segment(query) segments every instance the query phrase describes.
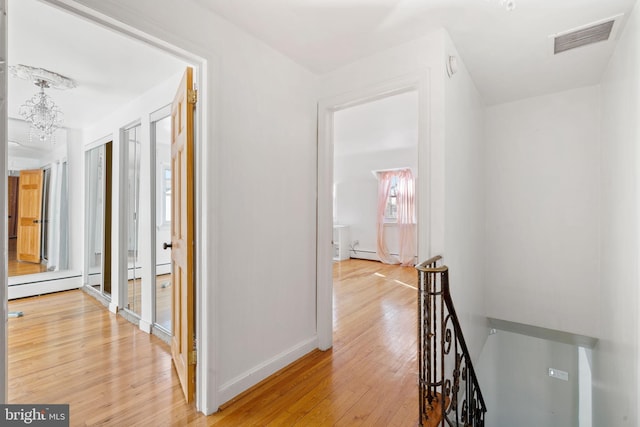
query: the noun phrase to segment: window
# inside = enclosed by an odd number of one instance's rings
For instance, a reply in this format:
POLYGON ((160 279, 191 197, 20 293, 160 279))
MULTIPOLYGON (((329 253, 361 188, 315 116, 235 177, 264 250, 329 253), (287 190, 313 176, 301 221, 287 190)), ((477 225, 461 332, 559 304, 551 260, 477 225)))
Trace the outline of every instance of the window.
MULTIPOLYGON (((157 117, 152 117, 151 126, 152 139, 155 146, 155 198, 156 226, 162 228, 166 229, 170 226, 172 213, 171 208, 172 186, 171 155, 171 126, 170 105, 153 114, 157 117)), ((166 235, 161 239, 169 239, 166 235)))
POLYGON ((391 186, 389 192, 385 209, 385 222, 397 222, 398 204, 398 176, 393 176, 391 180, 391 186))
POLYGON ((415 187, 413 176, 410 168, 402 168, 400 169, 384 170, 372 171, 378 180, 378 214, 383 216, 379 218, 385 223, 401 223, 410 222, 415 223, 415 217, 413 201, 415 194, 415 187), (383 206, 382 197, 386 200, 383 206))
POLYGON ((162 176, 162 183, 163 205, 163 223, 168 224, 171 222, 171 170, 170 166, 163 165, 162 176))
POLYGON ((400 263, 404 265, 413 265, 415 257, 415 181, 410 168, 386 170, 374 172, 378 179, 378 191, 376 220, 377 230, 377 245, 376 252, 381 261, 385 263, 400 263), (389 223, 397 224, 399 252, 397 257, 390 253, 385 240, 385 226, 389 223))

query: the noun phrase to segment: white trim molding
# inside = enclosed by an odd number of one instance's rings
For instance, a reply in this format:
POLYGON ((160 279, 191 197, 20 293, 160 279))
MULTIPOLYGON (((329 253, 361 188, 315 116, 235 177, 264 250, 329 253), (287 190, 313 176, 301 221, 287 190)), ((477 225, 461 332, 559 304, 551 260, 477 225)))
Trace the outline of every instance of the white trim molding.
POLYGON ((8 300, 74 289, 78 289, 82 287, 83 277, 80 271, 62 271, 60 272, 48 272, 22 276, 16 276, 8 278, 8 300))
POLYGON ((239 375, 227 382, 221 385, 219 392, 221 402, 227 402, 252 386, 256 384, 317 348, 317 337, 303 341, 266 361, 239 375))
MULTIPOLYGON (((0 152, 0 195, 5 202, 0 204, 0 218, 7 218, 7 186, 8 164, 8 119, 7 106, 8 92, 7 28, 7 0, 0 0, 0 72, 2 76, 0 82, 0 134, 2 145, 0 152)), ((0 314, 2 321, 0 329, 0 375, 2 383, 0 387, 0 403, 7 403, 8 395, 8 331, 7 327, 8 319, 8 304, 7 300, 8 288, 8 234, 6 225, 0 228, 0 243, 2 250, 2 262, 0 262, 0 314)))

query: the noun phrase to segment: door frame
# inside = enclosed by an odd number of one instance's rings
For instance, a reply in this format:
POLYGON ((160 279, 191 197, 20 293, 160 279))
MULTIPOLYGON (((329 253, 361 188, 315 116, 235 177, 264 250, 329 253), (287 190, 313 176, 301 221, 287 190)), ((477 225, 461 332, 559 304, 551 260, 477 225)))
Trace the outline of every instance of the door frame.
POLYGON ((113 272, 111 264, 111 254, 106 254, 106 246, 111 247, 113 243, 111 234, 112 212, 111 206, 112 204, 111 197, 106 196, 113 193, 111 172, 109 169, 114 159, 106 152, 112 149, 114 143, 112 138, 108 136, 84 146, 82 155, 83 165, 83 179, 85 180, 83 190, 83 209, 84 213, 83 240, 83 261, 82 282, 83 286, 90 283, 89 278, 89 261, 86 251, 89 246, 94 243, 89 238, 89 228, 86 219, 90 215, 90 211, 87 201, 88 183, 86 176, 87 154, 94 149, 103 146, 105 155, 104 162, 104 182, 101 188, 104 206, 102 230, 103 248, 101 256, 101 267, 100 290, 95 293, 109 304, 109 309, 113 312, 117 311, 112 306, 115 302, 113 298, 113 291, 111 286, 113 283, 113 272), (105 294, 105 283, 109 280, 109 293, 105 294), (107 148, 110 143, 112 148, 107 148), (111 240, 107 244, 107 239, 111 240))
MULTIPOLYGON (((0 83, 0 139, 2 146, 0 153, 0 194, 3 200, 7 200, 8 164, 8 113, 7 109, 8 87, 8 69, 7 52, 8 48, 7 37, 7 0, 0 0, 0 68, 2 76, 0 83)), ((0 229, 0 243, 2 250, 2 262, 0 262, 0 315, 2 319, 2 324, 0 334, 0 375, 3 382, 0 388, 0 403, 6 403, 8 396, 8 342, 7 338, 8 310, 8 230, 3 225, 0 229)), ((7 203, 0 203, 0 218, 7 218, 7 203)))
MULTIPOLYGON (((195 211, 197 236, 209 236, 214 234, 215 228, 203 220, 205 211, 211 212, 215 200, 213 188, 204 188, 204 183, 212 183, 215 179, 215 173, 203 167, 215 149, 212 142, 205 144, 210 135, 215 135, 214 124, 210 120, 208 95, 210 87, 216 87, 210 76, 219 76, 217 63, 210 64, 205 58, 192 51, 181 48, 164 38, 167 32, 145 16, 136 15, 136 25, 123 24, 128 12, 114 9, 105 14, 73 0, 43 0, 45 3, 131 38, 141 41, 151 48, 159 49, 190 64, 195 72, 194 82, 198 91, 198 103, 195 113, 194 152, 195 192, 195 211), (163 39, 150 35, 145 29, 163 35, 163 39)), ((196 408, 206 414, 215 412, 219 405, 215 371, 215 322, 214 298, 217 282, 213 273, 216 269, 213 260, 214 243, 205 237, 195 241, 195 256, 196 336, 199 356, 196 368, 196 408)), ((0 334, 0 368, 3 384, 0 388, 0 402, 6 402, 8 397, 7 332, 7 316, 8 312, 7 297, 6 242, 7 232, 6 227, 0 227, 0 238, 4 247, 5 261, 0 268, 0 315, 4 320, 4 332, 0 334)), ((3 46, 0 46, 0 67, 5 70, 0 86, 0 115, 5 119, 0 121, 0 138, 6 142, 7 130, 7 64, 6 60, 7 44, 7 13, 6 0, 0 0, 0 39, 3 46)), ((0 194, 7 198, 7 143, 0 152, 0 194)), ((181 45, 194 47, 193 41, 171 34, 181 45)), ((6 216, 6 204, 0 204, 0 215, 6 216)), ((206 52, 204 45, 201 51, 206 52)))
POLYGON ((430 200, 433 170, 431 166, 430 127, 429 70, 425 69, 405 76, 399 77, 348 92, 343 94, 320 100, 318 104, 317 209, 316 288, 316 317, 318 344, 319 349, 327 350, 333 346, 333 231, 333 192, 334 142, 333 114, 337 111, 402 93, 415 90, 418 94, 418 177, 420 181, 417 186, 417 247, 418 259, 424 259, 431 252, 430 243, 430 200))

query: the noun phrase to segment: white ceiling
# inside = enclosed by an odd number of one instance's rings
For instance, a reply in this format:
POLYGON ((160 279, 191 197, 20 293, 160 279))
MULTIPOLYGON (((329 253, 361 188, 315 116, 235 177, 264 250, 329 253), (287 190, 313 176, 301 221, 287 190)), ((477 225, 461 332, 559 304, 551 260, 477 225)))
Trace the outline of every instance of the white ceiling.
MULTIPOLYGON (((318 74, 325 73, 362 57, 427 34, 435 28, 444 27, 448 30, 485 101, 489 105, 560 90, 598 83, 616 42, 604 42, 555 56, 551 55, 550 35, 622 13, 629 14, 636 0, 516 0, 516 10, 507 13, 498 0, 192 0, 204 5, 318 74)), ((79 86, 71 90, 48 90, 65 114, 65 126, 78 129, 91 124, 118 107, 184 69, 184 62, 143 44, 64 12, 37 0, 9 0, 9 65, 22 64, 45 68, 74 79, 79 86)), ((30 82, 9 78, 9 117, 18 117, 17 108, 37 90, 30 82)))
POLYGON ((337 111, 334 114, 333 122, 334 128, 334 156, 341 156, 359 154, 367 152, 378 152, 417 147, 418 139, 418 96, 416 91, 410 91, 337 111))
MULTIPOLYGON (((77 88, 68 90, 47 89, 48 93, 64 113, 64 127, 81 128, 93 124, 110 112, 136 98, 146 91, 180 72, 185 67, 185 63, 143 43, 129 38, 36 0, 9 0, 8 29, 9 65, 22 64, 50 70, 73 79, 77 84, 77 88)), ((8 111, 9 117, 19 118, 18 107, 38 90, 31 82, 9 76, 8 111)))
POLYGON ((604 42, 555 56, 551 55, 549 36, 622 13, 629 14, 636 0, 515 0, 516 9, 508 13, 502 6, 500 0, 224 0, 194 0, 257 37, 312 71, 321 74, 378 51, 425 35, 436 28, 445 27, 449 32, 486 103, 490 105, 557 91, 598 83, 614 47, 614 42, 604 42))

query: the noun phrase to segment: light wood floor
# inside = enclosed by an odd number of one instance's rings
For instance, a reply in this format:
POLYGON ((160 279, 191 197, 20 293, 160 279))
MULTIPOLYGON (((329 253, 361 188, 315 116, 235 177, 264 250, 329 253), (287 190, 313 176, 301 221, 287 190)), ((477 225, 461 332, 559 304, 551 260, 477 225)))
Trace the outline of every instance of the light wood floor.
POLYGON ((71 425, 156 426, 172 425, 179 426, 357 426, 417 426, 417 389, 415 288, 417 274, 413 268, 392 267, 369 261, 350 260, 334 264, 334 348, 328 352, 314 351, 222 407, 218 413, 205 417, 184 403, 176 374, 172 368, 168 346, 155 337, 144 333, 120 317, 112 315, 84 292, 74 291, 8 302, 11 311, 24 311, 25 317, 9 319, 9 403, 70 403, 71 425))
POLYGON ((171 311, 171 303, 172 293, 171 274, 156 275, 156 320, 157 325, 158 324, 168 331, 171 331, 172 326, 171 311))
POLYGON ((37 263, 23 262, 17 261, 17 252, 16 248, 17 244, 17 238, 8 239, 8 275, 9 277, 39 273, 47 271, 47 268, 45 264, 37 263))
MULTIPOLYGON (((171 274, 156 275, 155 287, 156 297, 156 323, 163 327, 168 331, 171 331, 171 300, 172 296, 171 279, 171 274)), ((136 281, 132 280, 128 280, 128 287, 127 300, 129 303, 129 309, 136 314, 140 315, 142 299, 141 294, 141 282, 139 278, 136 281)))

